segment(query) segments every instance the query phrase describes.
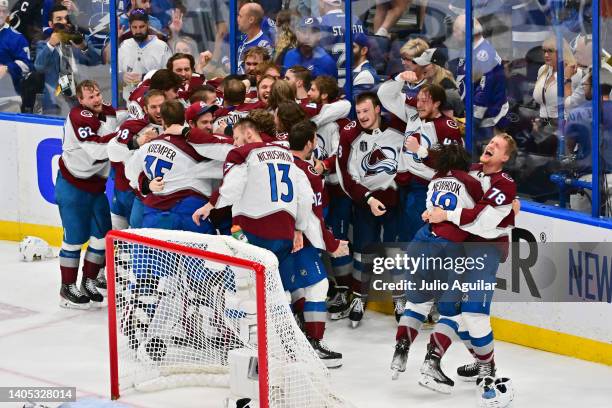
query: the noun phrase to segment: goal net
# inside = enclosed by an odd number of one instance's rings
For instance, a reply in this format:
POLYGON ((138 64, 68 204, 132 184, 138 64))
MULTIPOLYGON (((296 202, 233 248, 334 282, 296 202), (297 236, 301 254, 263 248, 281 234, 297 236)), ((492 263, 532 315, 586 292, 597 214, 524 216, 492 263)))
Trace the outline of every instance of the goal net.
POLYGON ((281 284, 276 257, 270 252, 226 236, 214 236, 181 231, 138 229, 126 231, 111 231, 107 236, 107 255, 111 381, 111 394, 114 399, 127 390, 152 391, 187 386, 205 386, 228 387, 231 380, 245 381, 230 376, 233 355, 252 355, 248 376, 254 384, 254 398, 259 398, 260 407, 341 407, 349 406, 332 392, 328 372, 295 322, 281 284))

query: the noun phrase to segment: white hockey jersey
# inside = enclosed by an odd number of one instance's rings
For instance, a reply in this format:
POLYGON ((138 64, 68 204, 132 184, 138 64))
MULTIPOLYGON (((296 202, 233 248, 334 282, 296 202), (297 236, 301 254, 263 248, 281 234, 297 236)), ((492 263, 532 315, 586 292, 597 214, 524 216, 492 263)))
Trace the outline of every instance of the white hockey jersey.
MULTIPOLYGON (((120 73, 134 72, 144 75, 150 71, 165 68, 168 59, 172 56, 172 52, 166 42, 163 41, 151 34, 144 43, 140 44, 133 38, 126 39, 121 44, 118 50, 118 68, 120 73)), ((128 102, 130 93, 135 89, 138 84, 124 84, 123 95, 124 99, 128 102)))
POLYGON ((108 159, 107 144, 115 136, 116 120, 115 109, 108 105, 103 105, 102 113, 96 114, 89 109, 79 105, 71 109, 64 126, 64 134, 62 144, 62 153, 59 163, 59 167, 63 177, 72 184, 83 190, 96 193, 103 192, 110 169, 110 163, 108 159))
POLYGON ((283 239, 292 240, 296 229, 304 231, 312 208, 313 192, 306 175, 294 164, 291 152, 284 148, 270 143, 260 142, 249 144, 236 148, 230 152, 224 165, 224 175, 222 184, 217 192, 211 196, 210 202, 217 208, 232 206, 233 223, 239 225, 245 231, 266 239, 283 239))
POLYGON ((416 154, 403 149, 400 158, 400 167, 405 168, 415 176, 427 182, 434 176, 435 172, 428 164, 428 150, 438 144, 463 143, 459 128, 454 120, 443 115, 433 120, 424 120, 420 119, 416 108, 406 102, 405 95, 401 92, 405 82, 398 77, 382 84, 377 93, 383 106, 407 125, 404 134, 406 138, 413 136, 419 141, 420 147, 416 154))
POLYGON ((221 178, 221 168, 218 161, 207 159, 199 154, 186 140, 183 135, 162 134, 157 138, 140 148, 129 162, 126 168, 126 175, 131 182, 138 181, 139 186, 161 176, 164 182, 164 189, 160 192, 152 192, 147 194, 144 201, 145 205, 162 210, 167 210, 171 208, 180 200, 188 196, 199 195, 205 197, 210 196, 213 190, 212 180, 221 178))

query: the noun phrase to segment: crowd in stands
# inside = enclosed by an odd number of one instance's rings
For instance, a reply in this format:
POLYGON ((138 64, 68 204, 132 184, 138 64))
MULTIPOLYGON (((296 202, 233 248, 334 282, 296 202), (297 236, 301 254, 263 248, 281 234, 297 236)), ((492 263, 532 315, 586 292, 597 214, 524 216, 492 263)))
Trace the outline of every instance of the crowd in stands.
MULTIPOLYGON (((314 79, 333 77, 339 88, 339 98, 346 94, 346 52, 352 55, 351 77, 353 98, 366 91, 376 91, 381 83, 405 71, 413 72, 403 88, 408 103, 426 82, 442 86, 447 96, 442 111, 462 124, 465 119, 464 1, 418 3, 407 0, 354 2, 352 20, 353 50, 346 51, 344 2, 340 0, 305 0, 285 2, 279 0, 239 1, 237 13, 238 43, 236 53, 238 60, 237 72, 246 87, 245 103, 266 102, 275 81, 283 78, 294 85, 298 102, 307 102, 318 89, 314 79)), ((584 112, 589 116, 592 61, 592 47, 589 18, 583 13, 590 5, 566 4, 559 26, 562 38, 558 40, 552 27, 554 14, 549 5, 536 0, 516 0, 475 5, 472 93, 475 146, 480 146, 496 132, 506 131, 516 139, 520 153, 510 172, 518 179, 520 192, 540 202, 556 202, 560 190, 548 177, 570 162, 568 173, 575 178, 590 177, 590 128, 584 112), (564 73, 557 73, 557 45, 563 45, 564 73), (563 80, 564 97, 561 106, 557 95, 557 80, 563 80), (559 119, 559 107, 565 117, 559 119)), ((31 2, 0 0, 0 20, 5 21, 0 34, 0 111, 64 115, 76 104, 75 85, 84 79, 96 79, 106 100, 110 99, 108 3, 65 0, 31 2)), ((118 5, 118 69, 120 106, 132 111, 134 99, 144 97, 134 92, 144 83, 148 83, 157 70, 167 69, 181 77, 184 101, 205 91, 220 95, 229 74, 229 6, 227 1, 147 0, 125 0, 118 5), (178 61, 172 57, 181 54, 190 56, 178 61)), ((607 101, 611 67, 604 62, 600 87, 607 101)), ((603 169, 612 166, 607 142, 603 145, 603 169)))

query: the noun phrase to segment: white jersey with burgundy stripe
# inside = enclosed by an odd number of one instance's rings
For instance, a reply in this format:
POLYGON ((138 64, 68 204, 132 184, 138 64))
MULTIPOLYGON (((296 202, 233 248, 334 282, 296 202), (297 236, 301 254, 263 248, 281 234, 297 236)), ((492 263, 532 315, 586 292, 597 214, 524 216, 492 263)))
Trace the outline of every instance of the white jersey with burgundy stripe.
POLYGON ((162 176, 165 186, 161 192, 151 193, 161 198, 186 190, 192 190, 205 196, 209 197, 213 190, 212 179, 222 179, 222 170, 219 161, 207 159, 198 154, 194 148, 188 143, 182 135, 172 135, 162 134, 157 138, 138 149, 126 167, 126 175, 130 181, 138 180, 139 176, 143 173, 149 181, 162 176))
POLYGON ((96 114, 89 109, 79 105, 71 109, 65 123, 62 147, 62 160, 67 170, 75 177, 81 179, 87 179, 94 176, 108 177, 110 169, 107 146, 108 142, 114 138, 117 125, 115 109, 108 105, 103 105, 102 114, 96 114))
POLYGON ((486 174, 483 170, 483 164, 473 164, 469 174, 480 182, 483 192, 482 199, 477 202, 473 209, 461 208, 448 212, 448 220, 457 225, 462 229, 478 237, 489 240, 495 240, 502 237, 507 237, 514 225, 514 213, 512 207, 512 202, 516 197, 517 191, 516 184, 510 176, 502 171, 486 174))
POLYGON ((379 87, 378 94, 383 106, 404 123, 406 127, 404 134, 406 138, 412 136, 418 139, 420 147, 418 152, 414 153, 404 150, 400 156, 401 167, 406 169, 414 175, 428 181, 434 176, 435 172, 427 163, 428 149, 432 148, 437 144, 463 143, 457 123, 452 119, 443 115, 437 118, 428 120, 421 119, 416 108, 406 101, 405 95, 402 91, 405 82, 398 76, 394 79, 387 81, 379 87))
MULTIPOLYGON (((436 174, 429 184, 428 189, 426 203, 426 207, 429 211, 434 207, 439 207, 445 210, 468 209, 473 209, 477 201, 481 200, 483 192, 479 181, 474 178, 466 172, 458 170, 453 170, 445 174, 436 174)), ((466 240, 469 234, 450 222, 441 222, 443 223, 431 224, 432 230, 436 235, 454 242, 461 242, 466 240)))
POLYGON ((223 182, 218 191, 211 199, 216 208, 231 206, 234 219, 238 218, 243 229, 254 233, 265 238, 293 239, 293 227, 302 230, 306 227, 308 215, 312 210, 313 191, 304 172, 297 167, 289 150, 271 143, 259 142, 245 145, 232 150, 228 155, 224 167, 223 182))

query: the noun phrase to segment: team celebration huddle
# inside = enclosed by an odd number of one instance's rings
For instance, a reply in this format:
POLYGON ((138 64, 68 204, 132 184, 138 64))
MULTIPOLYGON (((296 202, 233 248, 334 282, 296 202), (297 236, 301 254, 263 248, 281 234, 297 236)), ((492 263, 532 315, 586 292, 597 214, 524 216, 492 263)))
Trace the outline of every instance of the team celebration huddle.
MULTIPOLYGON (((233 236, 275 254, 282 285, 298 324, 319 358, 329 369, 342 366, 342 349, 332 350, 324 342, 326 321, 347 321, 347 330, 368 331, 367 321, 361 324, 368 305, 376 257, 391 254, 385 243, 410 256, 457 260, 465 258, 486 259, 479 268, 463 269, 442 267, 389 270, 393 280, 406 280, 415 290, 393 290, 393 304, 397 323, 395 351, 389 354, 390 378, 397 380, 406 367, 410 349, 425 323, 432 329, 418 384, 441 393, 451 393, 455 382, 443 371, 441 361, 454 339, 461 339, 474 359, 455 371, 461 379, 474 380, 481 391, 481 406, 504 407, 513 400, 510 379, 496 376, 494 341, 490 313, 498 266, 508 257, 508 236, 520 207, 515 182, 503 169, 518 149, 512 136, 492 127, 481 127, 480 156, 474 158, 466 151, 462 121, 456 120, 452 99, 460 96, 461 88, 450 91, 423 73, 425 69, 437 70, 438 51, 413 42, 408 49, 415 54, 405 70, 385 81, 368 68, 368 40, 356 33, 353 46, 354 100, 346 99, 336 75, 325 73, 325 64, 287 63, 293 56, 289 50, 281 67, 273 63, 267 41, 242 42, 239 49, 239 74, 208 78, 195 72, 198 64, 209 62, 181 52, 166 56, 165 66, 148 71, 139 82, 123 88, 126 110, 116 110, 103 102, 99 84, 89 79, 76 84, 77 103, 67 117, 56 188, 56 197, 64 230, 60 259, 61 277, 60 306, 87 310, 105 302, 105 236, 110 229, 149 228, 233 236), (110 206, 104 191, 109 176, 115 183, 110 206), (76 284, 83 245, 87 242, 80 285, 76 284), (453 282, 477 282, 482 285, 454 287, 453 282)), ((242 7, 237 21, 242 32, 247 23, 262 24, 248 4, 242 7)), ((145 13, 130 14, 129 23, 135 33, 149 22, 145 13)), ((317 19, 304 18, 298 28, 306 33, 318 32, 317 19)), ((493 105, 483 119, 495 119, 505 108, 493 105)), ((495 50, 484 40, 483 52, 494 62, 495 50)), ((494 79, 499 72, 495 63, 481 78, 494 79)), ((457 17, 457 30, 465 29, 465 20, 457 17)))

